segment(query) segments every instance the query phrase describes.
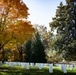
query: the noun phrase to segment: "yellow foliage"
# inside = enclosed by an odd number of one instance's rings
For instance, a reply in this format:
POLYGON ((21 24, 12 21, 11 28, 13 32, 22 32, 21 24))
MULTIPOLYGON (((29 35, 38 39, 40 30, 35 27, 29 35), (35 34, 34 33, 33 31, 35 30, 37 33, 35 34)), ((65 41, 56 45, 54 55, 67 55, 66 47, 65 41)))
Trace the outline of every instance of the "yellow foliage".
MULTIPOLYGON (((15 49, 17 44, 19 43, 23 44, 23 43, 31 38, 32 38, 34 30, 34 28, 33 28, 31 23, 27 20, 26 19, 28 16, 28 7, 24 4, 22 0, 0 0, 0 50, 2 50, 2 48, 8 48, 15 49), (22 19, 23 17, 25 20, 26 21, 20 20, 18 19, 22 19)), ((13 56, 12 58, 14 58, 13 56)))

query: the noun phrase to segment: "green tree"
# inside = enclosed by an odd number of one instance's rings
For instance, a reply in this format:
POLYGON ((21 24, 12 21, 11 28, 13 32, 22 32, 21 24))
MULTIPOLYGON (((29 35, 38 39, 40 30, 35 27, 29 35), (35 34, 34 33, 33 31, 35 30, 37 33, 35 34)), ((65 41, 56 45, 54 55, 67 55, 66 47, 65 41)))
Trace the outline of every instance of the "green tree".
POLYGON ((37 63, 35 62, 42 63, 46 62, 46 57, 45 59, 46 56, 44 51, 45 49, 41 41, 41 40, 40 36, 38 32, 36 32, 34 37, 27 43, 26 44, 26 61, 32 62, 37 63))
POLYGON ((24 49, 25 55, 26 53, 25 58, 26 63, 27 62, 31 62, 30 57, 31 59, 31 40, 30 40, 26 42, 23 47, 24 49))
POLYGON ((56 39, 54 43, 53 44, 53 48, 59 52, 63 54, 61 55, 67 60, 76 60, 76 46, 75 48, 76 44, 76 3, 75 5, 76 1, 75 0, 71 1, 72 0, 66 0, 67 2, 67 4, 65 5, 62 4, 62 1, 58 7, 58 9, 56 11, 56 17, 53 18, 53 22, 51 23, 50 24, 51 29, 52 27, 52 31, 56 29, 57 29, 57 34, 55 39, 56 39), (67 59, 66 57, 67 55, 67 59))

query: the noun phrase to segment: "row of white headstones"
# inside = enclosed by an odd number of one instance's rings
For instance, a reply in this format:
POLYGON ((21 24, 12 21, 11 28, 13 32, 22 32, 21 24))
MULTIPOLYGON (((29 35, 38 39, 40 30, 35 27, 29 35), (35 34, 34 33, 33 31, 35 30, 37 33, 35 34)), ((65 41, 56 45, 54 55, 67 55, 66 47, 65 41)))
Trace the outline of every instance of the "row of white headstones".
MULTIPOLYGON (((20 66, 23 68, 25 65, 26 67, 26 69, 29 70, 31 65, 32 68, 34 68, 34 66, 36 66, 40 69, 41 69, 45 66, 48 66, 49 68, 49 73, 53 73, 53 64, 52 63, 37 63, 33 64, 35 63, 22 62, 4 62, 4 63, 9 65, 10 67, 14 67, 15 65, 20 66)), ((67 73, 67 68, 71 68, 69 69, 73 70, 73 68, 76 68, 76 63, 75 65, 73 64, 54 64, 55 65, 59 67, 60 67, 61 70, 63 70, 63 73, 67 73)), ((2 61, 0 61, 0 66, 2 66, 2 61)))

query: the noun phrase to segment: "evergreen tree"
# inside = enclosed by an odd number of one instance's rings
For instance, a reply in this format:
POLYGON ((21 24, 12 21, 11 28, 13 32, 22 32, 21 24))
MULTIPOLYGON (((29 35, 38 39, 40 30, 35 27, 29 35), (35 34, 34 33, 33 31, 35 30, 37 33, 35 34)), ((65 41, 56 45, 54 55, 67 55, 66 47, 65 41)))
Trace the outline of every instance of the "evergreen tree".
POLYGON ((30 58, 31 52, 31 40, 30 40, 26 43, 25 43, 23 47, 24 47, 24 50, 26 55, 25 56, 25 60, 26 62, 30 62, 31 60, 30 61, 31 56, 30 58))
POLYGON ((60 6, 58 6, 58 8, 56 12, 56 16, 57 17, 53 18, 53 22, 51 24, 50 22, 50 27, 51 25, 52 29, 57 29, 57 33, 56 38, 57 39, 54 43, 53 47, 57 50, 58 50, 58 52, 62 53, 63 57, 67 60, 76 60, 76 46, 75 48, 76 44, 76 1, 74 0, 70 1, 72 0, 66 0, 67 2, 66 6, 65 4, 64 6, 61 1, 60 6), (66 57, 67 55, 67 59, 66 57))
POLYGON ((38 63, 42 63, 46 62, 46 57, 45 59, 46 56, 44 50, 45 50, 44 46, 41 41, 40 36, 38 32, 36 32, 34 37, 28 42, 26 44, 26 52, 25 50, 26 56, 26 61, 31 62, 38 63))
POLYGON ((43 61, 43 63, 46 62, 45 56, 46 57, 44 50, 45 50, 44 45, 42 44, 40 36, 38 32, 35 34, 35 38, 33 44, 34 42, 34 45, 32 49, 32 50, 35 49, 35 55, 36 59, 35 57, 35 62, 37 62, 42 63, 43 61))

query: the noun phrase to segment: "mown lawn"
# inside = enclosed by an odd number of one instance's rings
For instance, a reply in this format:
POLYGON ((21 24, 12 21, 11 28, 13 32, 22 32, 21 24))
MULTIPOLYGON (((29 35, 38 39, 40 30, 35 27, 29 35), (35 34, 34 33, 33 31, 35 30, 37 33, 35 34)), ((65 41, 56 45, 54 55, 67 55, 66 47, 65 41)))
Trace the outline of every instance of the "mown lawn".
POLYGON ((1 67, 0 68, 0 75, 72 75, 76 75, 76 69, 71 70, 67 69, 68 72, 65 74, 64 74, 62 70, 59 69, 61 68, 54 66, 53 69, 53 73, 49 73, 49 68, 47 67, 45 67, 41 70, 38 69, 38 67, 31 68, 31 66, 29 70, 26 70, 25 66, 24 68, 19 67, 21 66, 16 66, 13 68, 12 68, 8 66, 3 66, 1 67))

